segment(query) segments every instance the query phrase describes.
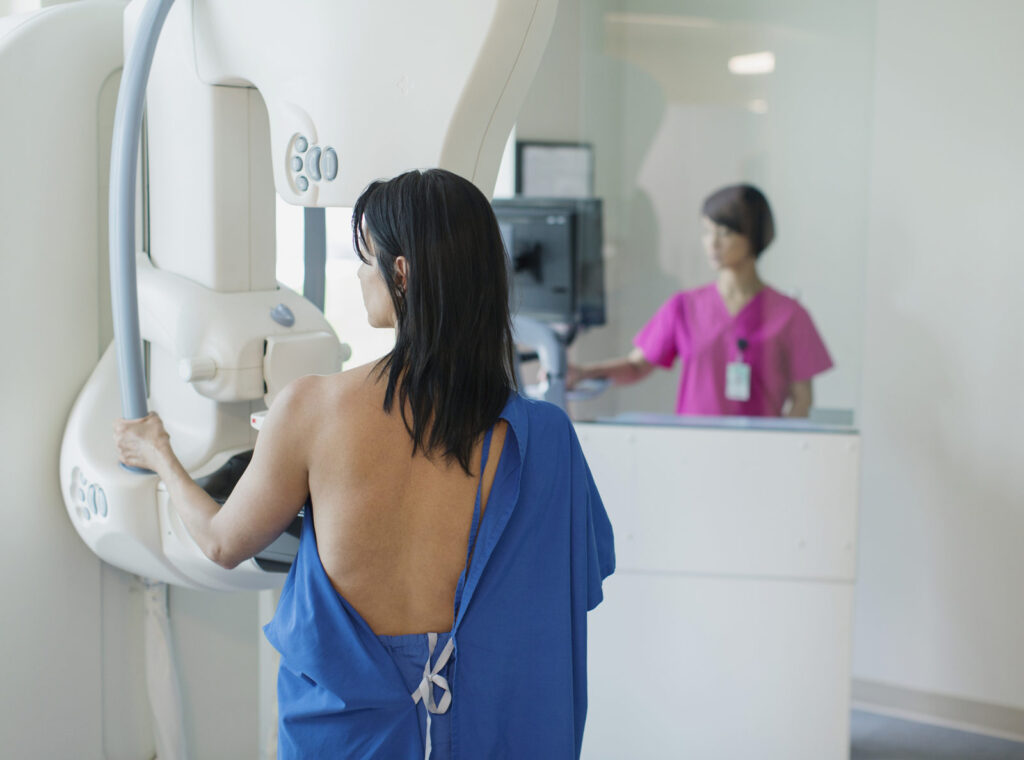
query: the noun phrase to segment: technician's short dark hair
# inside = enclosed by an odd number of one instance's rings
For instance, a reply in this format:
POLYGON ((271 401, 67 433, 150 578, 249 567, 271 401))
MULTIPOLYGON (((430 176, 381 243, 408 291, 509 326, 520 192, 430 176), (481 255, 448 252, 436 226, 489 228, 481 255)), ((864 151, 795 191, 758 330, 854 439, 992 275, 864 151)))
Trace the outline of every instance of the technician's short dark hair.
POLYGON ((703 203, 702 213, 714 222, 745 236, 750 240, 753 253, 758 258, 774 239, 775 230, 772 212, 766 197, 758 188, 749 184, 736 184, 723 187, 710 194, 703 203))

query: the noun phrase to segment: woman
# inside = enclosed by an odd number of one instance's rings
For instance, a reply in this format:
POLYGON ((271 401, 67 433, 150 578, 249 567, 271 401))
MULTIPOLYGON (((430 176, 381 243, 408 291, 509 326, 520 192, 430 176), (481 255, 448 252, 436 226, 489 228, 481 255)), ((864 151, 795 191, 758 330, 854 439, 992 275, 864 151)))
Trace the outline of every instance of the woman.
POLYGON ((396 327, 396 346, 382 361, 332 376, 311 376, 295 381, 272 403, 249 466, 222 509, 194 484, 175 457, 158 416, 116 423, 121 461, 157 471, 193 538, 211 559, 229 568, 260 551, 277 537, 306 504, 300 547, 266 636, 282 655, 278 680, 281 758, 460 758, 505 757, 558 758, 579 756, 586 705, 586 612, 601 601, 601 582, 614 567, 611 528, 570 422, 559 408, 521 398, 514 390, 505 256, 498 227, 487 199, 471 183, 446 171, 428 170, 369 185, 353 209, 353 241, 363 263, 359 276, 370 325, 396 327))
POLYGON ((774 237, 773 217, 765 195, 751 185, 742 184, 723 187, 706 198, 702 211, 703 244, 718 279, 711 284, 673 295, 635 336, 633 350, 627 357, 583 366, 570 365, 566 380, 570 388, 583 379, 607 378, 616 384, 631 384, 648 376, 655 367, 671 368, 678 356, 683 362, 676 407, 676 414, 807 417, 813 402, 812 378, 832 367, 832 361, 807 311, 797 302, 765 284, 757 272, 757 262, 774 237))

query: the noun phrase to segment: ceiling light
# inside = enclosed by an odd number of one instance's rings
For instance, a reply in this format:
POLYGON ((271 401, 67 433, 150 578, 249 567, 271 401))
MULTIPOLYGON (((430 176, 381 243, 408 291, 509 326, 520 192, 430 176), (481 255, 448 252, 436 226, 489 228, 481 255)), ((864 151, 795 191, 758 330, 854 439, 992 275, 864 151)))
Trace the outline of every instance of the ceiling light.
POLYGON ((728 60, 728 68, 731 73, 738 75, 752 75, 767 74, 773 72, 775 68, 775 54, 769 51, 734 56, 728 60))

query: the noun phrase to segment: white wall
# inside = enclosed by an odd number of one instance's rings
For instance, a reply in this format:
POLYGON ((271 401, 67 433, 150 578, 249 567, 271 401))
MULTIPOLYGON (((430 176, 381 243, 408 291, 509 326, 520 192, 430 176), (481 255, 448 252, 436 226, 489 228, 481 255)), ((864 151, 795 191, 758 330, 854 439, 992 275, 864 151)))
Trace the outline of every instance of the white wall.
POLYGON ((57 465, 64 420, 97 355, 99 317, 96 298, 98 222, 97 191, 98 147, 104 135, 96 120, 98 93, 119 65, 119 30, 116 10, 57 14, 46 35, 32 21, 0 29, 0 102, 16 108, 17 118, 0 117, 3 172, 0 176, 0 280, 4 285, 3 370, 0 374, 0 471, 4 477, 6 526, 0 535, 0 575, 4 583, 0 613, 0 634, 4 649, 0 673, 0 728, 5 754, 21 757, 100 757, 104 739, 102 565, 78 537, 63 507, 57 465), (70 112, 87 115, 80 124, 50 118, 53 100, 63 103, 70 112), (74 45, 79 34, 89 35, 90 44, 74 45), (48 91, 49 99, 31 98, 33 91, 48 91), (69 320, 50 306, 60 302, 69 320), (36 205, 26 210, 26 198, 36 205))
POLYGON ((259 721, 260 676, 258 647, 262 638, 257 592, 205 592, 171 587, 169 608, 172 636, 179 664, 187 745, 194 758, 216 758, 224 760, 249 760, 258 757, 260 740, 259 721))
POLYGON ((864 472, 860 562, 855 639, 855 677, 905 688, 1024 709, 1024 606, 1021 593, 1024 564, 1024 477, 1020 462, 1024 409, 1020 402, 1024 264, 1020 223, 1024 206, 1024 103, 1020 96, 1024 64, 1024 5, 1016 0, 889 0, 878 4, 877 61, 863 388, 864 472))

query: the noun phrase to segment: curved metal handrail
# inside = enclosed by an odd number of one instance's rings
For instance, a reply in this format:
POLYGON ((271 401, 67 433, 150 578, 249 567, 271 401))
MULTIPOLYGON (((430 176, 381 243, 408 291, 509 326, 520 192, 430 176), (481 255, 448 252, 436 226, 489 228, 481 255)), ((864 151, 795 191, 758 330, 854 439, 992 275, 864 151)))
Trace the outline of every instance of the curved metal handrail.
POLYGON ((123 418, 136 419, 147 416, 147 406, 142 349, 139 321, 135 237, 136 183, 139 147, 145 92, 156 44, 168 12, 174 0, 150 0, 142 11, 137 34, 125 62, 116 105, 111 152, 108 226, 113 327, 117 354, 123 418))

